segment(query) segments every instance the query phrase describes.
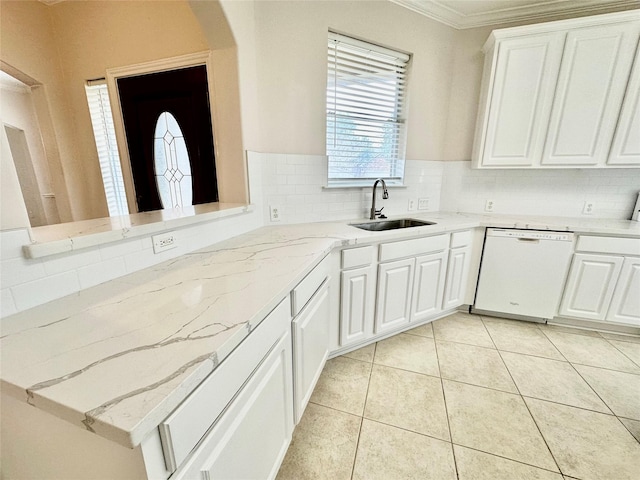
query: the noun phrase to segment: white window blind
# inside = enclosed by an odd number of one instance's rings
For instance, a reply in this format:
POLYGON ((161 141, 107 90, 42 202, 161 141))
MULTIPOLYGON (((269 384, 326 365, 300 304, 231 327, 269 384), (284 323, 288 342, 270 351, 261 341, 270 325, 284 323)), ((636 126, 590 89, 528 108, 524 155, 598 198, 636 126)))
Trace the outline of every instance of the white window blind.
POLYGON ((380 177, 401 183, 404 175, 404 159, 406 138, 405 129, 405 104, 409 55, 364 42, 329 31, 328 48, 327 129, 328 184, 355 183, 380 177))
POLYGON ((101 171, 110 216, 129 215, 120 161, 115 134, 113 119, 110 107, 107 86, 104 80, 88 81, 85 87, 101 171))

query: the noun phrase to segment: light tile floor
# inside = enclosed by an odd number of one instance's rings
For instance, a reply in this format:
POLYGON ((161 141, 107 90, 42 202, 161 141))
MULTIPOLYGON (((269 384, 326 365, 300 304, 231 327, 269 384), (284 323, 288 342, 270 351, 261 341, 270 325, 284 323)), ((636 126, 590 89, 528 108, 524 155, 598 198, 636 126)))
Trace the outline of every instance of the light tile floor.
POLYGON ((328 361, 292 441, 277 478, 281 480, 396 479, 468 479, 607 480, 640 479, 640 338, 458 313, 328 361))

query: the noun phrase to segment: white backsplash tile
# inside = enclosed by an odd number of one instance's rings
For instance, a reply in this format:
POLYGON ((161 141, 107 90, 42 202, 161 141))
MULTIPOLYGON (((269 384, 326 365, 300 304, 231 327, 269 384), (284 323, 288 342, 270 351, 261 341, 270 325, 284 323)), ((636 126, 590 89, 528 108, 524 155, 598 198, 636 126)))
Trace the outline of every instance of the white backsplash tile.
MULTIPOLYGON (((260 174, 262 178, 261 188, 264 195, 262 210, 265 224, 298 223, 313 221, 362 219, 369 216, 371 205, 371 187, 332 189, 326 187, 327 157, 322 155, 262 154, 249 152, 249 158, 261 165, 260 174), (280 222, 270 222, 269 205, 278 207, 281 215, 280 222)), ((384 207, 385 215, 410 215, 408 208, 408 199, 413 199, 417 207, 417 198, 429 198, 429 210, 436 212, 439 208, 443 168, 442 162, 407 160, 405 168, 405 188, 389 188, 389 199, 384 200, 378 198, 376 204, 377 208, 384 207)))
POLYGON ((3 231, 0 237, 0 259, 5 260, 23 257, 22 246, 29 244, 31 241, 27 229, 17 229, 15 230, 9 230, 3 231))
POLYGON ((0 290, 0 316, 3 317, 16 313, 17 311, 11 290, 9 288, 5 288, 0 290))
POLYGON ((0 271, 0 287, 4 289, 23 283, 35 280, 47 276, 41 260, 37 259, 14 258, 7 260, 2 259, 0 271))
POLYGON ((77 270, 81 289, 85 289, 125 275, 127 272, 124 259, 121 257, 108 260, 79 268, 77 270))
POLYGON ((528 214, 562 216, 581 216, 585 201, 594 202, 595 208, 591 217, 623 219, 629 218, 640 186, 640 169, 582 169, 524 170, 519 169, 503 170, 479 170, 471 168, 469 161, 464 162, 444 162, 442 193, 440 207, 446 211, 461 211, 473 213, 484 213, 486 200, 494 200, 494 213, 513 214, 528 214))
POLYGON ((77 271, 73 270, 59 274, 45 277, 37 280, 20 284, 11 288, 17 310, 21 311, 76 292, 80 291, 80 285, 77 271))
POLYGON ((95 264, 101 261, 101 258, 99 248, 93 248, 79 251, 73 255, 61 254, 49 257, 43 262, 44 267, 47 275, 54 275, 60 273, 77 269, 88 265, 95 264))

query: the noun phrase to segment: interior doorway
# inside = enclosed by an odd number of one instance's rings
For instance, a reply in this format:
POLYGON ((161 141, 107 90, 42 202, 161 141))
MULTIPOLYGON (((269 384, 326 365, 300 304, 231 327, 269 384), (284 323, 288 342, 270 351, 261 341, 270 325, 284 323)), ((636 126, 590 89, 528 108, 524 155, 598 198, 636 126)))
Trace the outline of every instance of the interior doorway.
POLYGON ((218 201, 218 193, 213 132, 206 65, 199 65, 165 71, 118 78, 117 85, 138 211, 147 211, 186 206, 218 201))

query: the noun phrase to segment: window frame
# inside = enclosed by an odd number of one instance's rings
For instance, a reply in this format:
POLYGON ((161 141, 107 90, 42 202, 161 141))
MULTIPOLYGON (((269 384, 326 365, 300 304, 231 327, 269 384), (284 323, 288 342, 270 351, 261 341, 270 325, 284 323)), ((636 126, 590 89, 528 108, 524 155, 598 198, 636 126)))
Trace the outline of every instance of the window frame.
POLYGON ((404 186, 404 170, 406 159, 407 82, 412 55, 334 32, 329 30, 328 37, 325 140, 327 159, 327 188, 369 186, 377 178, 382 178, 391 186, 404 186), (350 163, 349 157, 362 159, 361 174, 348 175, 348 169, 355 169, 355 163, 350 163), (367 169, 367 163, 372 164, 379 163, 377 172, 374 167, 367 169), (338 170, 343 168, 343 175, 338 170))

